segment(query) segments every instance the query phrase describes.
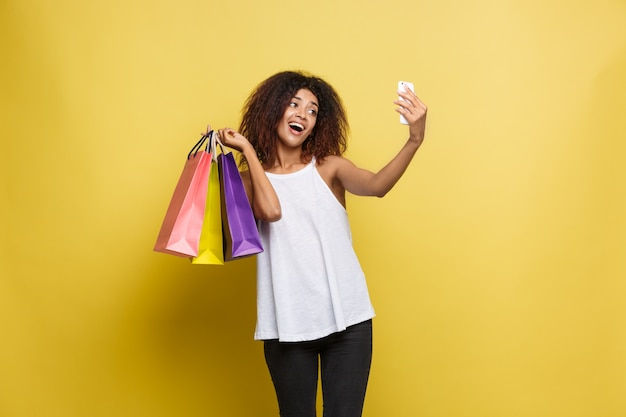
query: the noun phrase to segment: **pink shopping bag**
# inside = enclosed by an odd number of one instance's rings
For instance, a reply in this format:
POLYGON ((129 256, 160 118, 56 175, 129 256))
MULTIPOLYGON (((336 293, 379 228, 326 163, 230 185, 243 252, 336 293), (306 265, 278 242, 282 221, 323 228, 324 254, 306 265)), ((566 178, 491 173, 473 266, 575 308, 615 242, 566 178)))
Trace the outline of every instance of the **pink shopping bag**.
POLYGON ((168 208, 153 251, 165 253, 182 257, 191 258, 197 256, 205 209, 207 194, 207 188, 211 163, 211 154, 205 144, 210 142, 212 131, 202 137, 189 153, 182 173, 177 184, 168 208))

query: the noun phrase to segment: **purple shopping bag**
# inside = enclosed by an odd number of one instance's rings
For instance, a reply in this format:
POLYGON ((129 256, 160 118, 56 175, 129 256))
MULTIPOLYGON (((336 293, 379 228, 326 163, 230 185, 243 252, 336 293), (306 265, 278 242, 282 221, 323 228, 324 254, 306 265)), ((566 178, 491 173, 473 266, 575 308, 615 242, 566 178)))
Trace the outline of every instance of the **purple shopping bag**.
POLYGON ((188 155, 184 168, 175 189, 154 247, 154 251, 190 258, 198 255, 198 246, 204 218, 205 207, 207 196, 207 188, 212 154, 206 149, 201 149, 209 136, 204 134, 202 139, 195 145, 188 155))
POLYGON ((220 176, 220 185, 222 193, 222 200, 221 200, 224 237, 224 260, 230 260, 256 254, 263 251, 262 245, 253 213, 245 191, 244 185, 232 152, 222 153, 217 157, 220 176))

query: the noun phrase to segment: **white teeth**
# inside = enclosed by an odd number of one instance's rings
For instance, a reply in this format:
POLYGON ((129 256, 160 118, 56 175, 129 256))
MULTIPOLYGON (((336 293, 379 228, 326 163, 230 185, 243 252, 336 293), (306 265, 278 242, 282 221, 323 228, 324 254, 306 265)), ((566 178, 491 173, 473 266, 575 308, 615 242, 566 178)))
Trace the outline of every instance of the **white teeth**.
POLYGON ((303 125, 298 123, 292 122, 293 123, 289 123, 289 126, 294 129, 300 132, 304 130, 304 126, 303 125))

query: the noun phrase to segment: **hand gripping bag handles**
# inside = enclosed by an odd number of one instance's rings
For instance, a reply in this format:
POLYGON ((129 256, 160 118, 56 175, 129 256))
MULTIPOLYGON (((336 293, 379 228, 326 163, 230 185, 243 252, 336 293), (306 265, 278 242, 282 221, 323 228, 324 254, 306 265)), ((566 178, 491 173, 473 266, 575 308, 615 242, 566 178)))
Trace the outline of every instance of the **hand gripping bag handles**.
POLYGON ((192 259, 192 264, 203 264, 224 265, 224 255, 221 207, 221 195, 218 165, 216 158, 216 134, 212 133, 209 142, 209 146, 211 155, 208 186, 204 218, 199 244, 198 255, 192 259))
POLYGON ((154 249, 155 251, 189 258, 197 256, 199 243, 205 212, 211 155, 207 145, 203 151, 202 147, 212 134, 203 135, 189 153, 182 173, 177 184, 159 233, 154 249))
POLYGON ((222 218, 224 237, 224 247, 225 261, 260 253, 263 249, 256 223, 250 204, 248 200, 242 179, 232 152, 224 153, 223 145, 219 142, 222 153, 217 157, 220 174, 222 218))

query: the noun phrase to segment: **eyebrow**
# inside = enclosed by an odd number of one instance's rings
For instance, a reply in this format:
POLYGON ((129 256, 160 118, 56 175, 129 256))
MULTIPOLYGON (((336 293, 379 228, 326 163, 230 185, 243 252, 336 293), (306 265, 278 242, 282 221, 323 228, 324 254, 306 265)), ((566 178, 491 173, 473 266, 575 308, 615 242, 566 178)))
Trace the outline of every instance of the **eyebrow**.
MULTIPOLYGON (((319 108, 319 106, 316 102, 312 101, 311 104, 312 104, 319 108)), ((302 98, 297 96, 292 97, 301 101, 302 101, 302 98)))

